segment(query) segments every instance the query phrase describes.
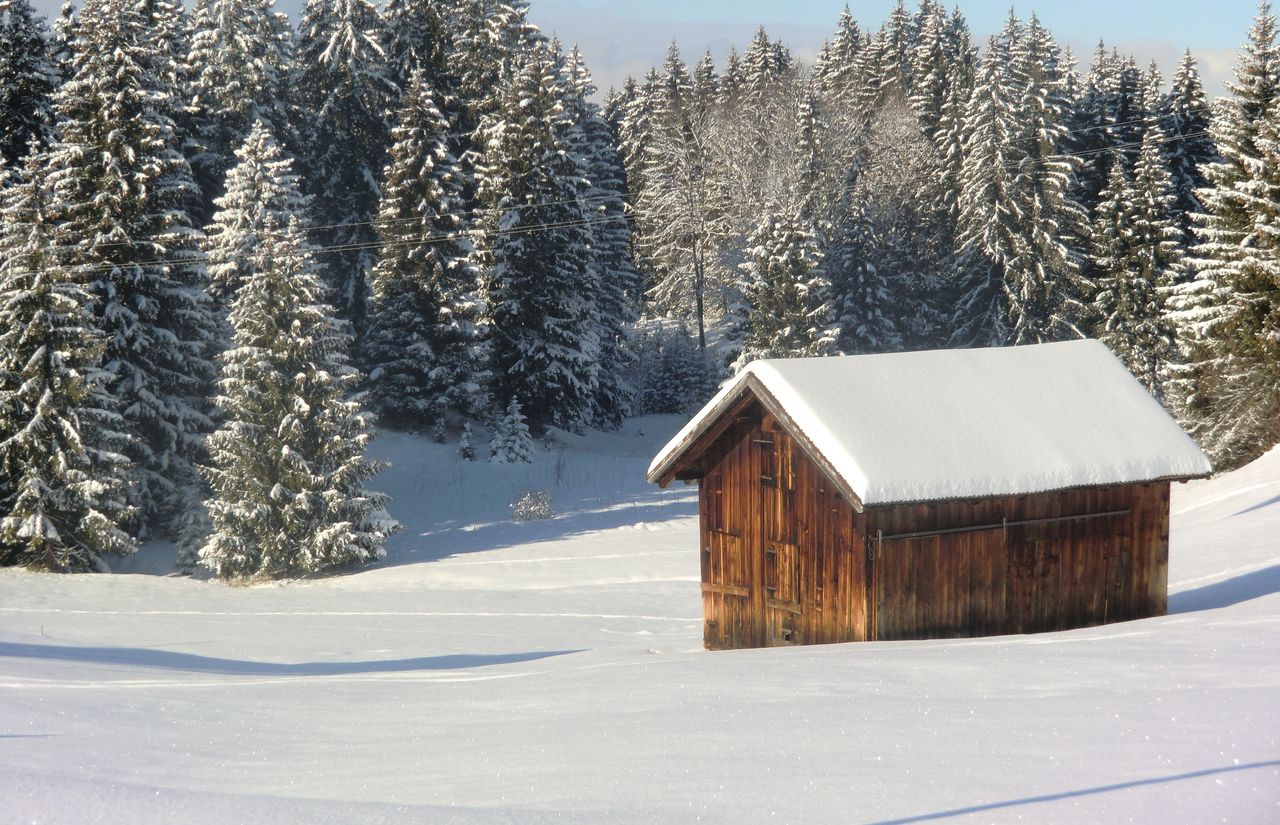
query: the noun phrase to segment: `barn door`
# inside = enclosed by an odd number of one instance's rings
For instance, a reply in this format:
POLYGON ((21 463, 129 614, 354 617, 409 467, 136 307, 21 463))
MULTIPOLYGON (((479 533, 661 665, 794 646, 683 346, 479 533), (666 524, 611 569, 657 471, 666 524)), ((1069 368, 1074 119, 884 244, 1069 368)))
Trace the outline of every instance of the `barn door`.
POLYGON ((704 644, 710 649, 728 649, 745 646, 750 639, 747 619, 750 594, 748 560, 744 552, 741 534, 735 531, 726 512, 724 473, 716 472, 705 477, 700 487, 701 509, 703 516, 702 589, 704 614, 704 644))
POLYGON ((1055 540, 1053 531, 1042 525, 1028 526, 1011 526, 1004 531, 1008 557, 1007 586, 1008 633, 1034 633, 1057 629, 1060 604, 1060 540, 1055 540))
POLYGON ((761 485, 764 499, 763 562, 763 584, 765 604, 765 643, 770 646, 799 644, 805 641, 800 638, 803 582, 801 553, 797 541, 796 486, 794 444, 786 433, 776 428, 766 428, 758 442, 761 448, 761 485))

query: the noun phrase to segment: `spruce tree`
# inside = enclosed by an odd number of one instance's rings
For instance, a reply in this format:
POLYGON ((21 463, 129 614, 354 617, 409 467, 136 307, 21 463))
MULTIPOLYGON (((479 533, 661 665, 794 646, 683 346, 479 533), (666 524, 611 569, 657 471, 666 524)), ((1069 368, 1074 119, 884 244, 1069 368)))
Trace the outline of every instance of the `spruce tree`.
POLYGON ((423 70, 414 70, 400 110, 377 223, 383 249, 371 275, 372 296, 370 326, 365 348, 366 359, 375 367, 369 378, 371 404, 387 421, 398 426, 426 428, 450 407, 471 413, 482 407, 475 360, 476 270, 470 259, 470 245, 463 234, 461 170, 449 147, 450 131, 423 70))
POLYGON ((51 96, 60 78, 58 69, 51 56, 50 34, 44 20, 36 16, 28 0, 0 0, 0 177, 7 167, 16 166, 34 139, 41 146, 47 146, 52 141, 54 121, 51 96))
POLYGON ((193 86, 193 105, 198 112, 201 152, 192 162, 205 196, 210 203, 221 194, 226 171, 237 162, 233 152, 245 142, 256 123, 262 121, 272 134, 289 145, 297 145, 286 91, 292 53, 292 31, 285 15, 274 11, 274 0, 209 0, 196 6, 192 23, 194 30, 188 64, 193 86))
POLYGON ((1167 136, 1166 151, 1177 196, 1177 209, 1182 214, 1181 223, 1187 241, 1192 239, 1190 214, 1203 212, 1203 204, 1197 192, 1208 184, 1202 169, 1217 158, 1217 150, 1210 132, 1213 115, 1202 86, 1196 62, 1189 50, 1184 55, 1174 75, 1163 124, 1163 129, 1167 136))
POLYGON ((692 93, 694 106, 704 111, 714 106, 718 95, 719 81, 713 56, 709 48, 696 66, 692 75, 692 93))
POLYGON ((387 497, 362 486, 382 467, 363 455, 373 435, 369 421, 347 396, 360 379, 346 358, 351 337, 325 300, 311 250, 296 220, 281 234, 269 235, 232 304, 233 347, 225 353, 217 405, 223 422, 209 438, 211 465, 204 470, 215 494, 207 503, 213 532, 200 552, 201 563, 223 579, 291 577, 371 562, 383 557, 385 539, 399 527, 385 512, 387 497))
POLYGON ((823 277, 822 262, 812 231, 798 215, 779 216, 772 209, 749 240, 750 263, 744 265, 749 271, 744 296, 748 304, 747 328, 741 354, 735 366, 740 370, 756 359, 823 355, 829 352, 832 342, 829 331, 832 318, 829 302, 829 286, 823 277))
POLYGON ((1078 257, 1068 243, 1082 234, 1085 215, 1071 193, 1074 158, 1065 154, 1067 104, 1059 49, 1034 16, 1027 27, 1011 15, 999 40, 992 41, 983 59, 971 107, 960 203, 961 250, 977 262, 955 325, 968 343, 1036 343, 1080 334, 1088 288, 1079 273, 1078 257), (1003 318, 992 317, 993 295, 998 284, 1003 318))
POLYGON ((74 61, 73 46, 77 24, 75 7, 72 0, 64 0, 58 18, 52 23, 49 56, 56 70, 59 84, 69 79, 74 73, 74 61))
POLYGON ((380 183, 390 139, 388 107, 399 91, 389 77, 380 16, 370 0, 308 0, 301 21, 293 91, 306 121, 302 129, 302 144, 295 150, 315 202, 316 240, 328 250, 320 258, 340 316, 352 323, 357 339, 363 336, 367 316, 366 274, 376 259, 377 237, 372 223, 382 194, 380 183))
POLYGON ((473 434, 470 422, 465 422, 460 437, 458 451, 458 455, 464 460, 470 462, 475 460, 476 456, 473 441, 473 434))
POLYGON ((56 99, 62 137, 50 152, 50 182, 60 207, 59 245, 64 261, 93 293, 95 320, 107 339, 103 362, 110 376, 108 388, 130 427, 130 455, 140 469, 141 483, 132 495, 142 527, 169 533, 186 505, 186 494, 197 478, 192 461, 199 459, 203 434, 211 426, 204 407, 214 367, 208 359, 218 328, 205 292, 205 275, 200 247, 202 236, 187 209, 200 195, 183 155, 173 113, 183 108, 176 96, 176 67, 151 40, 156 16, 171 12, 126 0, 91 0, 80 15, 74 76, 60 89, 56 99))
POLYGON ((479 194, 483 210, 474 237, 487 302, 483 323, 487 341, 492 398, 503 407, 517 399, 536 434, 551 426, 574 429, 589 421, 598 386, 599 352, 597 295, 599 287, 590 264, 591 232, 582 198, 587 184, 581 161, 568 151, 573 125, 562 104, 564 96, 554 59, 544 48, 532 53, 504 91, 502 109, 482 125, 485 149, 479 168, 479 194))
POLYGON ((89 312, 90 298, 69 269, 60 264, 56 248, 56 212, 44 176, 43 159, 33 151, 21 178, 4 191, 0 205, 0 566, 17 564, 55 571, 105 571, 103 556, 132 553, 135 543, 119 526, 131 513, 126 501, 128 461, 121 452, 127 441, 122 422, 103 386, 107 376, 97 368, 105 344, 89 312))
POLYGON ((402 93, 407 92, 414 72, 422 71, 426 83, 441 97, 451 96, 453 91, 449 86, 451 75, 449 64, 453 48, 450 21, 453 3, 449 0, 388 0, 383 13, 388 77, 402 93))
POLYGON ((1221 466, 1230 467, 1256 457, 1280 439, 1280 357, 1276 343, 1280 317, 1280 253, 1275 217, 1280 208, 1280 146, 1277 142, 1277 99, 1280 95, 1280 51, 1277 46, 1276 19, 1265 1, 1260 6, 1228 97, 1221 104, 1212 130, 1221 159, 1202 169, 1211 186, 1201 190, 1206 213, 1196 216, 1199 244, 1192 250, 1196 279, 1180 288, 1172 303, 1181 347, 1188 364, 1177 376, 1177 402, 1185 423, 1221 466))
POLYGON ((1003 294, 1004 271, 1020 252, 1019 229, 1010 202, 1013 190, 1013 141, 1019 133, 1014 104, 1014 89, 1009 73, 1007 48, 995 38, 990 39, 980 63, 966 121, 966 134, 958 210, 963 289, 952 324, 953 344, 963 346, 1005 344, 1010 338, 1010 327, 1003 294))
POLYGON ((292 221, 306 214, 311 200, 302 194, 300 177, 294 172, 294 163, 276 139, 265 122, 258 121, 252 127, 247 137, 233 154, 239 163, 227 172, 224 194, 216 201, 219 210, 206 230, 205 246, 208 263, 209 290, 224 316, 241 285, 259 266, 263 248, 272 238, 285 232, 292 221))
POLYGON ((1180 231, 1175 220, 1173 187, 1160 150, 1164 138, 1157 125, 1148 130, 1132 180, 1127 174, 1123 155, 1115 154, 1107 187, 1103 190, 1094 223, 1093 236, 1094 254, 1100 276, 1095 304, 1099 319, 1098 335, 1155 397, 1163 399, 1168 369, 1174 358, 1173 331, 1165 312, 1165 302, 1170 289, 1179 278, 1183 261, 1179 245, 1180 231))
POLYGON ((598 106, 591 101, 596 89, 576 46, 569 54, 565 64, 566 107, 577 127, 572 134, 571 148, 579 157, 588 180, 584 195, 591 232, 590 265, 599 288, 596 298, 599 350, 599 377, 590 422, 603 429, 617 429, 631 410, 636 391, 630 376, 636 358, 629 345, 629 332, 638 316, 641 285, 631 254, 631 227, 627 214, 627 192, 626 173, 608 126, 598 106))
POLYGON ((508 404, 503 418, 499 421, 489 444, 490 454, 489 461, 504 464, 532 463, 534 450, 533 441, 518 400, 513 397, 508 404))
POLYGON ((849 91, 847 87, 851 84, 855 58, 862 46, 862 34, 850 11, 849 6, 845 4, 839 19, 835 36, 825 44, 814 64, 813 74, 824 97, 829 100, 840 99, 849 91))

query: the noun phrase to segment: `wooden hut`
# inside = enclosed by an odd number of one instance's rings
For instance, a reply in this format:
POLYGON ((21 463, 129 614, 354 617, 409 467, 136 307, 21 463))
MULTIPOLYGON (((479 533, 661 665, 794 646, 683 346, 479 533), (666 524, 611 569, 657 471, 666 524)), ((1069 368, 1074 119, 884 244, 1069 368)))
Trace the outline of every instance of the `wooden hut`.
POLYGON ((1208 476, 1212 468, 1203 453, 1109 351, 1095 340, 1009 348, 755 362, 733 380, 655 457, 647 478, 663 487, 676 480, 699 483, 701 563, 705 645, 712 649, 1040 632, 1160 615, 1166 608, 1170 481, 1208 476))

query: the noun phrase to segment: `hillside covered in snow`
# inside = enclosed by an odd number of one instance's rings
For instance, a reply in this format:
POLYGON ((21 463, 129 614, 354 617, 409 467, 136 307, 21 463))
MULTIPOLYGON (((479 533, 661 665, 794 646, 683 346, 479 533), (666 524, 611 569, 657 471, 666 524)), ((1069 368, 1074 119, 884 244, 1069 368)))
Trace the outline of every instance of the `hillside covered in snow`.
POLYGON ((683 420, 652 416, 630 421, 616 434, 564 435, 532 465, 500 466, 460 461, 451 446, 388 432, 371 449, 395 465, 376 480, 407 529, 390 540, 384 563, 338 578, 239 588, 171 575, 173 548, 151 544, 113 575, 67 576, 0 570, 0 820, 27 823, 339 823, 1146 822, 1275 822, 1280 813, 1280 450, 1235 473, 1174 488, 1169 616, 1093 629, 1033 636, 705 653, 702 649, 693 487, 660 491, 643 483, 644 466, 683 420), (553 519, 517 523, 507 504, 531 488, 551 490, 553 519))

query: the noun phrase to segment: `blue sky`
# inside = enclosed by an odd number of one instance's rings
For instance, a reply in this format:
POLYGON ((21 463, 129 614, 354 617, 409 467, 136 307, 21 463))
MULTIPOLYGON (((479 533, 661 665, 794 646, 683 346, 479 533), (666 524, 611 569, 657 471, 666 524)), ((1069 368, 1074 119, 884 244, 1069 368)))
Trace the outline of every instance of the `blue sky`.
MULTIPOLYGON (((602 89, 618 83, 628 74, 640 74, 661 60, 674 37, 691 63, 709 47, 720 58, 732 44, 741 47, 762 22, 775 37, 782 37, 802 59, 810 60, 834 26, 845 0, 532 0, 531 18, 547 32, 557 32, 566 43, 579 43, 602 89)), ((1040 0, 1014 3, 1020 17, 1036 13, 1063 45, 1070 45, 1086 62, 1099 38, 1146 62, 1154 58, 1168 77, 1185 47, 1198 56, 1210 94, 1220 94, 1256 9, 1255 0, 1040 0)), ((1011 0, 960 0, 960 5, 979 42, 1002 26, 1011 0)), ((878 28, 897 0, 852 0, 850 9, 864 28, 878 28)), ((40 10, 53 17, 62 0, 33 0, 40 10)), ((276 0, 282 10, 294 16, 304 0, 276 0)))

